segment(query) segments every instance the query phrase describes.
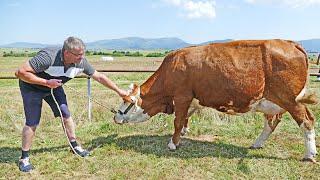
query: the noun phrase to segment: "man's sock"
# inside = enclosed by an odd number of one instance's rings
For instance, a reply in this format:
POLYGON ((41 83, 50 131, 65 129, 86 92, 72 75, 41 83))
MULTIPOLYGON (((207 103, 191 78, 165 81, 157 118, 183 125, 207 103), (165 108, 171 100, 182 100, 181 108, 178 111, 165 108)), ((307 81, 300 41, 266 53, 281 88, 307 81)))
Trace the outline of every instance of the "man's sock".
POLYGON ((70 142, 73 148, 74 148, 79 145, 77 144, 76 140, 71 140, 70 142))
POLYGON ((27 151, 22 150, 21 160, 22 159, 29 157, 29 150, 27 151))

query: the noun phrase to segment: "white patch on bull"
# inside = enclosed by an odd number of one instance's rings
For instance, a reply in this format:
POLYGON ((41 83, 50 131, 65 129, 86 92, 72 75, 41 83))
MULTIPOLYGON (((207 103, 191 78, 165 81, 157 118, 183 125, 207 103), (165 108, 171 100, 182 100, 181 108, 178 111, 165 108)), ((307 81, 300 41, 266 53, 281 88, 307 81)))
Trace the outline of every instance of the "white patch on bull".
POLYGON ((268 115, 275 115, 280 113, 284 113, 286 110, 282 108, 276 104, 270 101, 263 98, 250 106, 251 110, 251 111, 256 112, 261 112, 268 115))
POLYGON ((130 96, 130 98, 132 101, 132 102, 136 103, 137 98, 134 96, 130 96))
MULTIPOLYGON (((135 103, 134 107, 129 110, 126 114, 116 113, 114 117, 115 122, 120 124, 127 123, 136 123, 143 122, 151 118, 150 117, 147 113, 142 113, 144 112, 144 108, 143 110, 138 104, 138 101, 135 101, 135 103)), ((123 104, 120 106, 119 110, 122 112, 126 111, 124 110, 129 106, 128 102, 127 105, 123 104)), ((135 99, 137 97, 132 96, 131 99, 135 99)))
POLYGON ((171 138, 168 144, 168 148, 171 150, 176 150, 176 146, 173 142, 172 138, 171 138))
POLYGON ((267 118, 266 120, 265 118, 264 124, 264 128, 262 132, 258 138, 257 138, 255 142, 252 146, 254 148, 262 148, 265 142, 269 137, 272 132, 272 130, 269 125, 268 122, 267 118))
POLYGON ((300 126, 304 134, 304 136, 305 152, 304 159, 313 159, 317 153, 315 139, 315 131, 313 127, 311 130, 309 130, 306 128, 304 123, 303 122, 300 126))
POLYGON ((295 99, 296 103, 297 102, 302 99, 306 92, 306 88, 304 87, 299 94, 295 99))
POLYGON ((132 82, 129 86, 129 87, 132 91, 134 88, 134 84, 132 82))

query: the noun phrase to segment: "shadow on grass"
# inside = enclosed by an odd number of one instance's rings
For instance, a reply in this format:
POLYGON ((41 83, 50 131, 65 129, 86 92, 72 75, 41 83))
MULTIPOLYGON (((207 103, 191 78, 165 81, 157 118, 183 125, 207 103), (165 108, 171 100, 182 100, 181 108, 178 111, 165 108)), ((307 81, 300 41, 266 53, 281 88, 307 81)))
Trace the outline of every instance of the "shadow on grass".
POLYGON ((232 159, 232 158, 261 159, 281 159, 281 158, 269 156, 261 155, 250 155, 248 151, 259 151, 257 150, 251 150, 246 147, 242 147, 231 144, 227 144, 223 142, 210 142, 206 141, 194 140, 187 138, 183 138, 180 145, 176 151, 170 151, 167 146, 168 142, 172 135, 165 135, 161 136, 153 135, 137 135, 122 137, 115 137, 118 135, 111 135, 106 137, 99 137, 95 139, 90 143, 86 144, 86 146, 93 147, 92 149, 98 148, 108 144, 114 143, 118 146, 123 150, 133 150, 140 153, 147 154, 151 154, 155 155, 159 157, 173 157, 185 159, 191 158, 212 157, 220 157, 232 159))
MULTIPOLYGON (((173 157, 185 159, 191 158, 212 157, 220 157, 232 159, 232 158, 249 159, 282 159, 280 158, 262 155, 252 155, 248 154, 249 151, 253 151, 255 150, 250 150, 246 147, 242 147, 235 145, 231 144, 227 144, 221 141, 213 142, 194 140, 187 138, 183 138, 180 145, 176 151, 170 151, 167 146, 167 143, 171 137, 171 135, 137 135, 122 137, 118 137, 117 134, 113 134, 105 137, 98 137, 94 139, 90 142, 83 145, 91 152, 106 145, 111 144, 115 144, 123 150, 133 150, 140 153, 146 154, 150 154, 155 155, 159 157, 173 157)), ((21 155, 21 151, 20 147, 0 147, 0 163, 10 163, 17 162, 21 155)), ((48 152, 54 152, 63 151, 69 147, 66 144, 61 146, 35 149, 31 150, 30 154, 35 155, 39 153, 48 152)))
MULTIPOLYGON (((21 155, 21 148, 19 147, 0 147, 0 163, 13 163, 18 162, 19 159, 21 155)), ((38 154, 38 153, 49 152, 55 152, 62 151, 68 147, 67 145, 62 145, 64 146, 59 146, 55 147, 45 148, 33 149, 30 151, 30 155, 32 156, 38 154)))
MULTIPOLYGON (((21 148, 19 147, 0 147, 0 163, 17 163, 21 155, 21 148)), ((92 151, 106 144, 111 143, 115 141, 114 138, 118 136, 115 134, 116 135, 111 135, 107 137, 99 137, 91 141, 90 143, 84 144, 84 147, 88 148, 89 151, 92 151)), ((34 156, 37 154, 46 152, 50 152, 50 153, 68 150, 69 146, 67 145, 63 145, 61 146, 52 147, 46 148, 36 148, 31 150, 30 152, 30 156, 34 156)))

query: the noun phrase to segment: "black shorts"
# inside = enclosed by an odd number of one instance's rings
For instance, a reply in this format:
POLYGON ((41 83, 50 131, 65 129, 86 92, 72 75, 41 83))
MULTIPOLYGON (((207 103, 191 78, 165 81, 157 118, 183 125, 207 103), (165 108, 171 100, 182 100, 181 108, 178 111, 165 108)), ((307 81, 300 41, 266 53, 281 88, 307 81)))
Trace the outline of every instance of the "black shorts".
MULTIPOLYGON (((23 101, 25 115, 26 119, 26 123, 25 124, 29 126, 35 126, 39 124, 41 116, 42 103, 43 101, 41 100, 44 100, 48 103, 51 108, 53 112, 55 117, 59 117, 60 113, 58 108, 52 97, 51 92, 47 92, 35 89, 36 88, 27 88, 23 86, 22 87, 20 82, 20 89, 23 101)), ((61 110, 64 118, 68 118, 70 117, 70 113, 68 109, 66 96, 62 87, 58 87, 53 90, 53 95, 54 93, 55 98, 58 103, 61 110)))

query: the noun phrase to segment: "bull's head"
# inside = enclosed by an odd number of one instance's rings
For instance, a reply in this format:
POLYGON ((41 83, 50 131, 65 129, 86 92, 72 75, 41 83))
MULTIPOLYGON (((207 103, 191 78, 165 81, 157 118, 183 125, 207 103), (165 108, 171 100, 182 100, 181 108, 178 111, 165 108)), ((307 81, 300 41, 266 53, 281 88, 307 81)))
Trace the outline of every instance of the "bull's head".
POLYGON ((121 124, 128 123, 136 123, 145 121, 149 119, 150 117, 147 113, 143 113, 144 110, 141 107, 141 105, 142 101, 140 97, 140 87, 135 84, 131 84, 130 86, 130 90, 129 95, 123 98, 123 102, 120 106, 118 110, 115 114, 114 119, 115 123, 121 124))

